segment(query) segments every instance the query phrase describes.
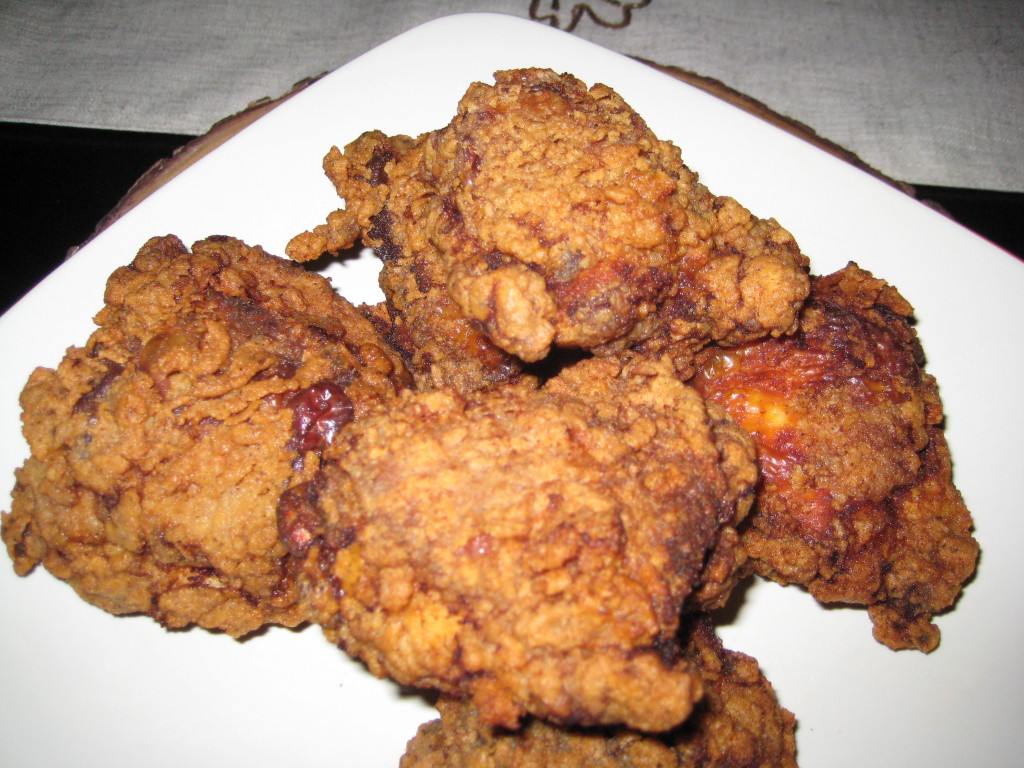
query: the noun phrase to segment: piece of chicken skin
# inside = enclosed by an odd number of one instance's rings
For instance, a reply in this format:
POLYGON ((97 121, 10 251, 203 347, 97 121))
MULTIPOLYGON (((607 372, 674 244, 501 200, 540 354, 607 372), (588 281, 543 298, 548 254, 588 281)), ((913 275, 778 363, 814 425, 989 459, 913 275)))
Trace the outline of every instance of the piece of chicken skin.
POLYGON ((701 354, 699 371, 692 383, 712 402, 720 403, 755 439, 762 478, 755 506, 743 538, 754 571, 778 582, 801 584, 823 602, 867 605, 876 638, 890 648, 930 651, 939 643, 939 632, 931 617, 951 607, 975 567, 979 546, 971 535, 972 519, 952 481, 950 457, 941 429, 943 414, 936 381, 924 369, 923 353, 910 321, 913 310, 894 287, 852 264, 834 274, 814 279, 811 296, 801 315, 800 328, 792 337, 757 342, 733 350, 709 349, 701 354))

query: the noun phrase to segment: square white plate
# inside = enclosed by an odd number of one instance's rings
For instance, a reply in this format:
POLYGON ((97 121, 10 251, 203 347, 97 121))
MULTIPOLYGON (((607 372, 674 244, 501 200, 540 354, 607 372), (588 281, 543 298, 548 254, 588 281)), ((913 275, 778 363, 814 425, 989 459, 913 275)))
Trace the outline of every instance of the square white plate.
MULTIPOLYGON (((974 514, 983 553, 979 571, 954 611, 939 618, 943 643, 932 655, 890 651, 875 643, 864 610, 819 608, 804 592, 761 582, 751 589, 735 621, 721 630, 727 646, 758 657, 784 704, 798 715, 799 763, 808 767, 1024 765, 1024 742, 1017 733, 1024 714, 1024 607, 1016 586, 1018 545, 1024 545, 1024 484, 1019 437, 1024 429, 1024 264, 904 194, 744 112, 621 55, 535 23, 498 15, 472 14, 445 18, 414 29, 343 67, 304 90, 160 189, 79 252, 0 319, 0 474, 10 484, 28 449, 20 435, 18 393, 35 365, 56 366, 66 347, 86 341, 108 275, 153 235, 175 233, 188 243, 212 234, 230 234, 280 254, 289 237, 322 221, 339 204, 319 165, 327 149, 371 128, 413 135, 447 124, 468 84, 507 67, 544 66, 610 85, 644 116, 654 131, 682 147, 684 159, 716 193, 733 195, 761 217, 773 216, 794 233, 819 275, 854 260, 897 286, 917 308, 918 328, 946 406, 956 480, 974 514)), ((396 766, 408 738, 434 712, 417 697, 368 675, 311 628, 301 632, 276 629, 241 643, 202 631, 166 632, 146 617, 115 618, 87 605, 43 570, 21 580, 5 565, 0 568, 0 763, 6 766, 275 766, 279 765, 396 766)), ((356 302, 379 297, 372 257, 331 271, 337 289, 356 302)))

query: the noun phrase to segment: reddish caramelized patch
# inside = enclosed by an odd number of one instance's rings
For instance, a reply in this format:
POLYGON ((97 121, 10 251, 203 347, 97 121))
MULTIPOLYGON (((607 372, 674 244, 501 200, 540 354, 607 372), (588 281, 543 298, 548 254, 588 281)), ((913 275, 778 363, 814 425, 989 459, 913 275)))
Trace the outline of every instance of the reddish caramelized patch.
POLYGON ((309 451, 322 451, 332 442, 338 431, 353 419, 353 405, 351 400, 340 386, 332 382, 324 381, 302 389, 282 394, 274 398, 275 405, 292 409, 294 413, 293 426, 293 436, 288 446, 302 453, 309 451))
POLYGON ((691 383, 707 400, 721 405, 739 425, 754 438, 763 483, 770 484, 778 495, 789 497, 800 496, 800 503, 790 507, 800 511, 800 523, 819 532, 827 528, 832 506, 831 494, 825 489, 804 489, 798 495, 792 484, 792 473, 808 460, 797 437, 794 416, 787 407, 787 402, 803 390, 822 386, 836 378, 836 371, 823 352, 801 347, 792 338, 716 351, 705 359, 691 383))

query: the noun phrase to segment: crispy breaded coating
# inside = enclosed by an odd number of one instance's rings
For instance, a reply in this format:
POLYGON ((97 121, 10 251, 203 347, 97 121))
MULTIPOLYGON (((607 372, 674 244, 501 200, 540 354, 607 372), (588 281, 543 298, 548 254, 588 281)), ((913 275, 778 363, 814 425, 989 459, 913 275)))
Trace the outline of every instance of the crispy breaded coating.
POLYGON ((671 342, 676 358, 712 340, 730 343, 791 331, 808 287, 807 262, 788 233, 771 220, 759 221, 733 200, 713 196, 682 161, 678 147, 655 136, 640 116, 606 85, 587 87, 575 77, 538 68, 497 72, 493 86, 474 82, 462 99, 450 125, 414 139, 369 131, 341 151, 332 148, 323 165, 347 207, 332 214, 326 224, 292 239, 287 254, 301 261, 351 245, 360 236, 384 261, 381 284, 391 308, 408 332, 408 355, 420 388, 452 386, 465 391, 515 377, 524 362, 542 360, 554 346, 618 351, 657 335, 660 349, 671 342))
POLYGON ((287 255, 297 261, 307 261, 351 247, 360 236, 383 261, 379 282, 386 299, 389 329, 386 337, 401 353, 419 389, 453 388, 465 392, 517 379, 524 365, 521 360, 496 346, 477 323, 465 316, 447 292, 447 266, 427 230, 427 219, 439 201, 430 166, 433 148, 429 134, 415 141, 403 136, 389 137, 378 131, 367 132, 345 147, 344 153, 333 147, 324 160, 324 168, 347 207, 330 215, 326 224, 292 239, 287 248, 287 255))
POLYGON ((973 520, 952 480, 951 459, 943 432, 938 427, 928 427, 928 446, 921 452, 921 467, 913 484, 893 493, 892 506, 898 521, 891 534, 886 558, 895 565, 884 570, 879 591, 886 598, 868 605, 874 636, 879 642, 893 649, 912 648, 928 651, 939 645, 939 631, 931 621, 931 617, 955 605, 965 582, 974 574, 980 547, 971 534, 973 520))
POLYGON ((796 768, 795 718, 779 705, 771 686, 752 657, 724 649, 706 618, 697 617, 689 633, 685 655, 703 681, 704 696, 684 725, 663 734, 646 734, 619 728, 588 729, 567 727, 532 718, 516 732, 482 725, 471 703, 443 696, 437 703, 441 717, 420 727, 400 763, 401 768, 572 768, 796 768))
POLYGON ((131 264, 110 276, 95 330, 84 347, 71 347, 57 369, 36 368, 22 393, 23 425, 32 455, 18 472, 11 512, 3 515, 3 539, 20 575, 41 564, 91 603, 115 614, 144 613, 173 629, 193 624, 241 637, 267 623, 294 625, 301 620, 295 587, 283 564, 287 551, 277 537, 275 510, 281 491, 308 478, 318 465, 318 455, 341 426, 395 395, 409 380, 400 360, 352 305, 334 293, 326 279, 234 239, 215 237, 196 243, 190 253, 177 238, 170 236, 147 241, 131 264))
POLYGON ((714 196, 700 183, 694 185, 691 206, 710 222, 711 234, 694 253, 690 268, 685 271, 654 314, 638 325, 631 336, 595 350, 599 354, 618 353, 629 349, 648 357, 668 355, 684 379, 694 374, 694 355, 711 342, 724 346, 735 346, 759 339, 790 334, 796 330, 800 311, 809 291, 808 259, 801 252, 791 234, 772 219, 759 219, 732 198, 714 196))
MULTIPOLYGON (((723 605, 740 579, 745 575, 746 551, 741 544, 738 528, 748 513, 752 501, 751 490, 759 480, 756 466, 750 462, 751 440, 718 405, 705 403, 707 426, 724 465, 731 468, 725 475, 728 485, 722 492, 723 498, 741 500, 738 504, 728 503, 722 507, 717 520, 718 529, 698 577, 693 581, 683 609, 688 612, 713 610, 723 605)), ((639 376, 646 378, 651 396, 667 404, 677 395, 679 383, 667 361, 634 360, 626 363, 595 359, 567 366, 545 384, 545 391, 557 393, 568 398, 580 398, 593 403, 605 403, 606 409, 615 398, 617 385, 610 377, 615 370, 619 377, 639 376)))
POLYGON ((494 85, 472 84, 460 103, 457 116, 436 140, 442 208, 435 236, 448 264, 448 291, 466 315, 481 323, 495 344, 529 362, 544 357, 552 345, 588 348, 623 337, 648 314, 673 283, 687 249, 700 242, 706 222, 689 220, 686 194, 697 176, 683 167, 678 148, 656 138, 639 115, 606 85, 589 87, 574 77, 546 70, 530 69, 497 72, 494 85))
POLYGON ((740 520, 749 506, 756 477, 752 443, 738 427, 710 416, 701 399, 666 369, 651 365, 624 370, 617 361, 590 359, 572 368, 573 381, 555 380, 545 388, 508 387, 463 395, 448 390, 404 395, 385 412, 352 424, 328 451, 316 479, 283 495, 279 511, 281 534, 290 547, 310 620, 373 672, 404 684, 471 696, 486 723, 514 727, 524 712, 572 724, 623 723, 640 729, 663 730, 685 719, 701 690, 685 661, 678 660, 675 639, 681 606, 702 578, 706 556, 724 528, 740 520))
POLYGON ((923 356, 910 320, 913 309, 893 287, 853 264, 830 276, 816 278, 797 333, 793 337, 759 342, 738 349, 706 351, 694 383, 709 400, 721 404, 752 434, 757 444, 762 483, 743 543, 757 573, 783 583, 803 584, 820 602, 868 605, 876 639, 891 648, 934 649, 940 637, 930 618, 953 605, 964 581, 973 573, 979 547, 971 535, 972 519, 952 481, 949 453, 941 432, 942 408, 936 382, 923 368, 923 356))

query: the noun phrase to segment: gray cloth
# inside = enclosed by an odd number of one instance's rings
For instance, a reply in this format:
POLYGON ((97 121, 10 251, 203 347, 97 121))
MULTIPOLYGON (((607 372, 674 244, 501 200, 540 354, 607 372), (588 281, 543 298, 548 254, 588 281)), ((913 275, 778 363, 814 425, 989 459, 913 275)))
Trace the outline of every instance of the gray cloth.
POLYGON ((937 1, 933 0, 864 0, 846 3, 822 0, 665 0, 562 2, 555 0, 288 0, 77 0, 0 0, 0 120, 145 131, 202 134, 216 121, 263 97, 279 96, 299 80, 338 67, 372 47, 416 25, 444 15, 472 11, 496 11, 549 23, 617 51, 688 69, 718 79, 787 116, 804 123, 889 176, 913 183, 1024 191, 1024 5, 1018 0, 937 1))

